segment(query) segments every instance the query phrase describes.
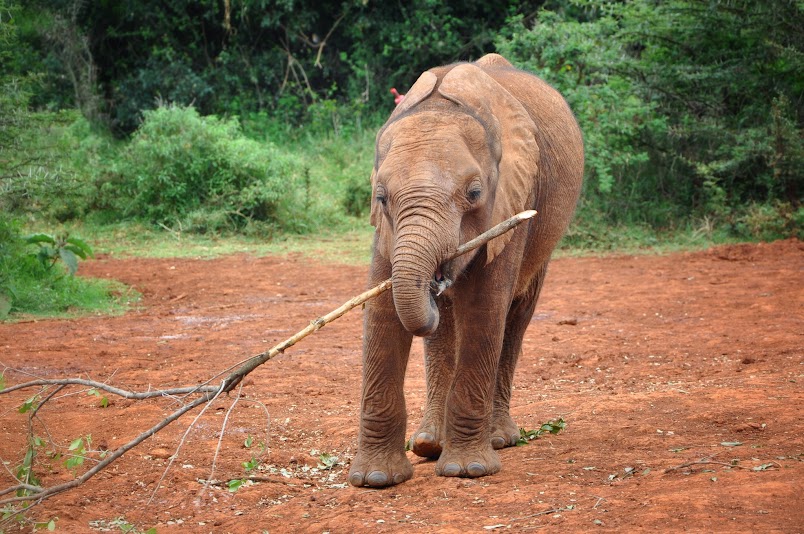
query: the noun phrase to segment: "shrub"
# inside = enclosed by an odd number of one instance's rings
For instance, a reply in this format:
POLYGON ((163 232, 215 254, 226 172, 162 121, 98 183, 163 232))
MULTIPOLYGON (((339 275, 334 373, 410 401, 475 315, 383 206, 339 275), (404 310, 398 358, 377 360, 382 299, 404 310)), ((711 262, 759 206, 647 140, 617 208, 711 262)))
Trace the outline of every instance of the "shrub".
POLYGON ((12 313, 51 315, 80 310, 89 311, 117 311, 126 305, 125 299, 121 299, 122 285, 112 281, 81 278, 72 275, 77 267, 77 256, 86 255, 90 248, 82 241, 72 238, 54 239, 44 234, 36 234, 27 240, 22 237, 19 223, 0 214, 0 320, 5 319, 12 313))
POLYGON ((350 177, 345 185, 345 189, 343 201, 343 206, 347 214, 354 216, 362 216, 368 213, 371 200, 371 182, 366 176, 350 177))
POLYGON ((85 118, 74 111, 54 113, 47 112, 27 113, 27 124, 17 132, 16 138, 22 149, 2 154, 8 167, 0 186, 0 209, 20 215, 25 214, 41 220, 62 222, 82 217, 97 207, 97 183, 102 177, 117 145, 109 135, 91 127, 85 118))
POLYGON ((294 191, 303 173, 303 166, 297 158, 281 151, 270 142, 258 142, 244 137, 237 122, 211 116, 202 118, 194 108, 171 105, 144 112, 145 119, 116 163, 116 179, 104 183, 104 192, 123 214, 161 224, 183 224, 191 214, 198 231, 215 231, 225 229, 242 229, 256 222, 281 227, 287 226, 280 216, 281 209, 294 212, 294 191), (204 225, 197 225, 205 214, 213 214, 204 225))
POLYGON ((668 230, 685 224, 679 219, 704 219, 743 236, 775 235, 783 228, 791 235, 799 231, 794 217, 783 217, 779 202, 798 208, 804 186, 804 146, 801 123, 801 105, 802 33, 791 31, 787 23, 800 13, 800 5, 784 0, 733 4, 700 0, 605 2, 569 0, 553 11, 541 10, 535 23, 515 16, 497 40, 498 50, 516 64, 541 76, 563 93, 576 114, 584 132, 587 161, 585 194, 609 223, 637 223, 668 230))
POLYGON ((633 83, 615 68, 622 60, 621 44, 615 39, 617 25, 610 19, 604 18, 594 24, 565 19, 561 14, 545 10, 540 12, 539 21, 529 29, 518 16, 509 22, 509 36, 498 38, 498 51, 520 67, 539 76, 555 87, 567 100, 584 132, 587 182, 600 192, 609 193, 612 189, 633 166, 648 161, 647 150, 636 142, 639 133, 651 119, 652 106, 639 98, 633 83))
POLYGON ((739 237, 769 241, 794 236, 800 239, 804 238, 804 207, 794 209, 789 203, 777 201, 772 203, 752 203, 742 209, 736 221, 735 232, 739 237))

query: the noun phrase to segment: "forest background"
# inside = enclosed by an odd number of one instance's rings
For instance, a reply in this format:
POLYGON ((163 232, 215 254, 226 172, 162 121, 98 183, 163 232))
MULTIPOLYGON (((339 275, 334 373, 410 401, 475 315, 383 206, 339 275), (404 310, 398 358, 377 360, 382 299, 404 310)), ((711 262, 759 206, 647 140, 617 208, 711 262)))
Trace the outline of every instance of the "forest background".
MULTIPOLYGON (((362 250, 368 250, 370 228, 367 224, 374 134, 393 108, 392 86, 403 93, 423 70, 439 64, 474 60, 489 52, 499 52, 517 66, 541 76, 564 94, 584 130, 587 163, 584 189, 577 216, 562 245, 564 249, 601 251, 676 245, 688 247, 732 240, 767 240, 804 235, 802 108, 804 101, 804 5, 803 0, 647 0, 613 1, 564 0, 495 2, 415 0, 410 2, 257 0, 173 1, 0 0, 0 316, 73 309, 88 288, 69 273, 95 248, 127 250, 167 239, 244 239, 252 242, 282 242, 298 235, 358 235, 362 250)), ((115 294, 113 286, 100 285, 98 295, 115 294)))

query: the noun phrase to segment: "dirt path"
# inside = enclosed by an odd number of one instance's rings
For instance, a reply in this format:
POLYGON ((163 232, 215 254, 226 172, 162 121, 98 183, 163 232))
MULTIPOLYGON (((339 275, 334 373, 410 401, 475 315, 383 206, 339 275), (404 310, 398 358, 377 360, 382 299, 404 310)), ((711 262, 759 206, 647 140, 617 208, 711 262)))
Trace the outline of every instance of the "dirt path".
MULTIPOLYGON (((804 517, 804 243, 790 240, 770 244, 727 246, 703 252, 653 256, 561 259, 554 262, 526 340, 516 379, 512 410, 518 425, 530 429, 560 415, 569 423, 564 433, 501 452, 503 471, 495 476, 470 480, 435 477, 433 463, 411 456, 416 474, 410 482, 385 490, 354 489, 344 484, 356 444, 360 374, 360 313, 356 310, 252 374, 229 418, 213 478, 224 481, 245 477, 243 464, 266 445, 257 474, 262 480, 231 492, 221 484, 201 491, 210 472, 221 426, 234 397, 216 403, 196 425, 151 503, 150 496, 191 417, 174 424, 81 488, 41 505, 32 515, 40 521, 56 517, 59 532, 120 531, 121 517, 143 530, 154 526, 160 532, 374 532, 409 530, 435 532, 617 529, 635 531, 803 532, 804 517), (329 470, 320 457, 324 452, 339 458, 329 470), (717 463, 691 464, 706 457, 717 463)), ((5 372, 7 385, 23 381, 25 373, 46 377, 83 376, 137 389, 192 385, 284 338, 365 288, 366 268, 316 264, 306 259, 238 256, 212 260, 101 259, 83 264, 81 274, 120 279, 144 294, 142 308, 123 317, 41 321, 0 325, 0 362, 17 370, 5 372)), ((99 399, 84 392, 52 402, 40 415, 53 439, 65 447, 74 438, 91 432, 93 449, 116 448, 176 407, 167 400, 138 403, 111 398, 109 408, 99 408, 99 399)), ((1 457, 16 464, 23 448, 25 417, 15 409, 31 394, 0 396, 1 457)), ((406 382, 410 433, 418 423, 425 393, 420 343, 416 343, 406 382)), ((52 484, 74 476, 63 465, 40 456, 39 470, 43 483, 52 484)), ((8 472, 0 472, 2 488, 11 484, 8 472)))

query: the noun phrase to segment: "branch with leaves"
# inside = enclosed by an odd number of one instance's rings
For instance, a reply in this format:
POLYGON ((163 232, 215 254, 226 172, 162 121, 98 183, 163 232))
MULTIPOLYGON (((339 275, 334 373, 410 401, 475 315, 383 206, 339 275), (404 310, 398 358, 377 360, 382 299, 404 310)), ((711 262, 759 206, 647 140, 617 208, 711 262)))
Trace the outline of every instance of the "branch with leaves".
MULTIPOLYGON (((244 378, 258 367, 356 307, 390 289, 393 283, 389 279, 354 297, 327 314, 316 319, 300 331, 268 350, 240 362, 221 372, 197 386, 139 392, 118 388, 102 382, 78 378, 60 379, 38 379, 11 386, 0 390, 1 395, 32 388, 42 388, 39 392, 24 402, 19 411, 28 414, 28 442, 23 468, 12 474, 17 483, 0 491, 0 496, 16 493, 16 496, 0 499, 0 505, 9 511, 9 507, 22 506, 12 512, 21 512, 53 496, 80 486, 135 447, 196 407, 206 405, 205 409, 222 394, 230 392, 241 383, 244 378), (59 392, 70 386, 82 386, 88 388, 90 393, 101 391, 127 399, 140 400, 159 398, 170 399, 180 405, 171 414, 102 458, 98 463, 74 480, 53 486, 43 488, 33 474, 33 460, 41 440, 34 435, 33 422, 41 408, 59 392), (230 373, 216 386, 210 384, 226 373, 230 373), (188 399, 197 395, 192 401, 188 399)), ((536 215, 536 211, 530 210, 514 216, 459 247, 448 257, 451 259, 476 249, 536 215)), ((85 444, 75 442, 77 449, 85 444)))

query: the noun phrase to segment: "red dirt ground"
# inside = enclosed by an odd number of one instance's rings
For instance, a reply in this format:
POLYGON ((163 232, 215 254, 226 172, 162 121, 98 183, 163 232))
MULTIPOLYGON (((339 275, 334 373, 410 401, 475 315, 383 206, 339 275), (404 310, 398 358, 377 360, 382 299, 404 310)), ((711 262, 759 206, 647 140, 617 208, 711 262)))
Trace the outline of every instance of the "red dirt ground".
MULTIPOLYGON (((569 423, 565 432, 500 452, 504 467, 499 474, 474 480, 435 477, 433 462, 413 457, 414 479, 383 491, 346 486, 349 463, 355 452, 359 405, 361 316, 356 309, 249 375, 238 403, 229 415, 213 474, 213 454, 234 396, 217 401, 194 425, 177 459, 154 494, 168 461, 197 410, 148 440, 86 484, 36 507, 29 516, 40 521, 56 517, 59 532, 119 531, 124 519, 142 531, 154 526, 158 532, 383 532, 405 530, 432 532, 560 530, 803 532, 804 524, 804 242, 788 241, 728 246, 700 252, 663 255, 568 258, 555 260, 526 340, 515 383, 512 411, 517 424, 530 430, 559 415, 569 423), (230 493, 225 481, 246 476, 242 463, 259 453, 258 442, 267 445, 256 474, 261 480, 230 493), (318 457, 325 452, 339 457, 329 470, 318 457), (250 450, 243 445, 248 436, 255 436, 250 450)), ((101 259, 82 264, 82 275, 119 279, 143 293, 141 308, 122 316, 0 324, 0 352, 7 385, 38 377, 86 377, 137 390, 192 385, 280 341, 365 288, 366 267, 319 264, 302 256, 256 258, 244 255, 210 260, 176 259, 101 259)), ((134 402, 111 397, 107 409, 84 390, 72 387, 44 407, 35 433, 50 437, 64 449, 75 437, 91 433, 93 448, 115 449, 177 407, 169 400, 134 402)), ((2 460, 16 466, 23 452, 26 417, 16 409, 33 391, 0 396, 2 460)), ((418 424, 424 397, 422 351, 416 342, 406 382, 410 434, 418 424)), ((70 480, 72 472, 41 454, 37 469, 45 485, 70 480)), ((8 472, 1 472, 2 488, 12 484, 8 472)))

